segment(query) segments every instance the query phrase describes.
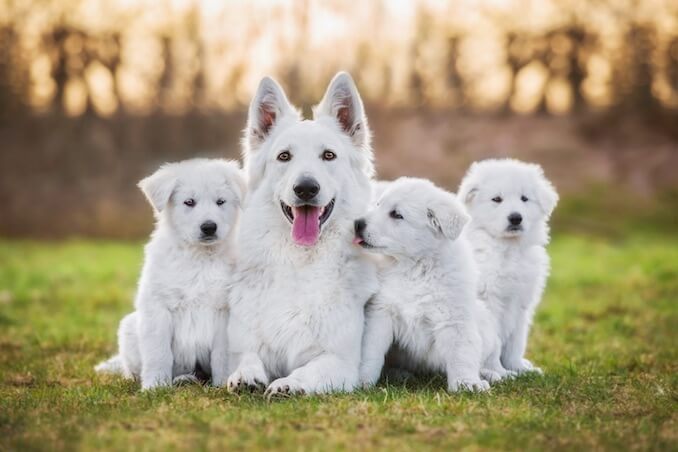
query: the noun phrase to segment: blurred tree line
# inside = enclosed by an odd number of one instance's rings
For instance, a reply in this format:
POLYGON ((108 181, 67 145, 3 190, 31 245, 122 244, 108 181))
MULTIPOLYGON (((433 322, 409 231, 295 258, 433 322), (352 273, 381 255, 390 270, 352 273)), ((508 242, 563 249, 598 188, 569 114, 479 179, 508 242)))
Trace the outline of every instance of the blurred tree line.
MULTIPOLYGON (((503 111, 521 110, 516 103, 524 89, 532 90, 530 111, 541 113, 560 112, 579 112, 594 108, 643 112, 672 110, 678 106, 678 29, 667 33, 657 23, 633 16, 633 4, 615 19, 619 41, 614 47, 606 44, 607 36, 581 18, 586 12, 563 11, 570 18, 538 30, 521 27, 505 15, 487 12, 488 20, 495 25, 495 47, 499 48, 499 61, 487 70, 501 71, 506 78, 499 102, 481 107, 476 100, 479 88, 472 87, 477 75, 464 69, 463 59, 474 59, 465 46, 473 33, 461 26, 442 20, 424 3, 417 3, 414 12, 414 30, 406 44, 405 65, 391 64, 389 49, 380 49, 382 43, 369 32, 358 37, 349 64, 333 61, 333 52, 325 52, 323 66, 306 58, 311 34, 309 11, 314 11, 308 1, 293 2, 284 18, 295 32, 293 37, 281 45, 282 58, 274 71, 293 98, 310 105, 325 86, 312 71, 331 74, 336 66, 351 70, 359 82, 370 74, 376 89, 365 89, 367 101, 378 104, 399 89, 405 107, 503 111), (591 70, 609 73, 603 83, 606 102, 596 101, 593 88, 588 87, 591 70), (549 89, 557 86, 561 107, 551 102, 549 89), (519 78, 531 70, 539 78, 521 84, 519 78), (394 83, 395 79, 406 80, 400 86, 394 83)), ((215 108, 214 98, 236 90, 244 83, 251 56, 246 52, 231 62, 225 77, 213 86, 208 83, 212 62, 207 59, 208 48, 216 44, 204 40, 201 30, 202 15, 198 3, 175 14, 171 27, 158 27, 151 38, 160 69, 143 79, 138 93, 125 96, 121 73, 129 64, 129 55, 136 51, 134 39, 126 37, 128 19, 110 26, 98 28, 85 26, 64 13, 43 21, 28 33, 22 25, 21 8, 12 7, 15 3, 5 0, 6 14, 0 24, 0 117, 3 122, 39 111, 57 114, 108 116, 127 112, 129 97, 144 96, 150 106, 145 112, 189 111, 215 108), (68 91, 77 85, 78 108, 69 108, 68 91), (31 33, 33 38, 29 46, 25 34, 31 33)), ((377 29, 386 27, 383 2, 376 2, 367 15, 377 29)), ((240 39, 254 42, 267 32, 267 26, 256 26, 256 12, 249 12, 254 23, 240 39)), ((345 13, 346 5, 329 2, 328 10, 337 14, 345 13)), ((678 7, 656 13, 673 15, 673 23, 678 23, 678 7)), ((242 100, 222 108, 242 108, 242 100)), ((228 42, 221 42, 222 52, 228 53, 228 42)))
POLYGON ((470 160, 505 155, 541 162, 560 189, 587 190, 591 183, 628 188, 647 195, 676 187, 673 169, 678 163, 678 2, 667 0, 480 0, 476 2, 297 0, 276 2, 183 0, 0 0, 0 235, 61 237, 76 234, 138 238, 149 230, 150 212, 135 183, 163 162, 203 155, 236 158, 246 107, 258 80, 267 73, 280 80, 292 101, 308 113, 337 69, 351 71, 369 108, 380 177, 390 178, 405 174, 424 176, 453 189, 470 160))

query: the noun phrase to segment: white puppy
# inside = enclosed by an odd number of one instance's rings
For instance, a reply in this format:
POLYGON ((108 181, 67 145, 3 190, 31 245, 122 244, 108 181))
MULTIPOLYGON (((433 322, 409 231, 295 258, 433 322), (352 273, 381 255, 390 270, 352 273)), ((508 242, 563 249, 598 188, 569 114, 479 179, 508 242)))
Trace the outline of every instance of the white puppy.
POLYGON ((461 234, 464 226, 470 219, 463 206, 454 195, 437 187, 427 180, 408 178, 402 178, 386 185, 374 209, 355 223, 356 240, 364 249, 388 257, 380 273, 380 291, 366 307, 366 319, 360 375, 362 385, 367 386, 374 384, 380 376, 386 353, 393 344, 396 364, 412 369, 447 373, 449 391, 489 389, 489 384, 481 379, 481 365, 487 361, 492 368, 482 372, 482 376, 491 375, 493 381, 507 374, 498 362, 498 352, 493 356, 494 361, 487 359, 493 349, 498 351, 498 341, 480 330, 487 330, 488 314, 476 297, 477 273, 469 244, 461 234))
POLYGON ((155 231, 145 249, 145 259, 135 303, 136 310, 121 321, 119 332, 119 354, 95 367, 98 372, 121 374, 128 378, 141 378, 142 389, 149 389, 191 379, 194 372, 200 370, 211 376, 214 385, 219 386, 225 383, 227 376, 227 292, 233 265, 233 242, 241 204, 245 190, 245 183, 237 163, 223 160, 194 159, 162 166, 157 172, 141 181, 139 186, 153 207, 157 220, 155 231))
POLYGON ((365 303, 377 290, 376 270, 360 250, 351 246, 354 219, 365 213, 370 197, 370 181, 373 170, 369 131, 361 99, 350 75, 341 72, 331 82, 322 101, 314 110, 314 120, 302 120, 277 83, 268 77, 262 80, 250 106, 244 153, 249 179, 249 193, 237 242, 243 251, 239 253, 238 280, 232 290, 229 332, 232 373, 228 381, 229 390, 236 391, 258 386, 267 386, 266 395, 350 391, 357 385, 365 303))
POLYGON ((501 361, 504 367, 514 372, 541 371, 524 358, 529 330, 535 309, 540 301, 549 270, 549 259, 545 247, 549 239, 548 220, 558 201, 558 196, 550 182, 546 179, 540 166, 509 159, 499 160, 487 160, 473 164, 461 183, 458 194, 467 207, 472 217, 467 234, 472 243, 475 259, 480 271, 479 296, 486 304, 495 319, 502 346, 501 361))

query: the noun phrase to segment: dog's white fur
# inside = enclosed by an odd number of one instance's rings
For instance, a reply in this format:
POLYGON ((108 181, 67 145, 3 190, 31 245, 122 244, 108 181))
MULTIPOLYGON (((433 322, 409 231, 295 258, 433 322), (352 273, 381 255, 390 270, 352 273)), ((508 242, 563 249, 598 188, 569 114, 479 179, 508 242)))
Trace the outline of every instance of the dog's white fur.
POLYGON ((546 179, 540 166, 509 159, 497 160, 487 160, 473 164, 462 181, 458 194, 467 207, 472 217, 467 234, 472 244, 475 259, 480 271, 478 290, 479 296, 486 304, 495 319, 502 346, 501 362, 505 368, 518 373, 541 370, 524 358, 529 330, 535 310, 542 296, 549 270, 549 258, 545 248, 549 238, 548 220, 558 201, 558 195, 550 182, 546 179), (521 230, 510 231, 508 216, 514 212, 522 216, 521 230))
POLYGON ((423 179, 401 178, 385 186, 376 206, 362 220, 364 229, 356 228, 357 240, 366 250, 388 257, 380 270, 380 291, 367 305, 360 377, 363 386, 370 386, 378 380, 384 363, 385 355, 391 346, 390 361, 409 370, 420 370, 446 373, 449 391, 489 389, 489 385, 481 376, 495 381, 507 375, 499 363, 499 348, 494 329, 488 326, 489 314, 476 297, 477 273, 470 246, 461 231, 470 218, 461 202, 452 194, 423 179))
POLYGON ((157 222, 150 241, 145 248, 145 259, 135 302, 136 310, 121 321, 118 334, 119 354, 95 367, 98 372, 121 374, 129 378, 141 378, 142 389, 149 389, 191 379, 197 364, 205 373, 211 374, 213 384, 219 386, 224 384, 228 375, 227 361, 228 357, 226 329, 228 320, 227 293, 233 266, 233 245, 239 214, 246 190, 245 181, 237 163, 223 160, 194 159, 164 165, 157 172, 141 181, 139 186, 153 207, 157 222), (200 226, 207 221, 215 222, 217 229, 213 236, 206 237, 200 226), (190 198, 196 203, 192 208, 184 203, 190 198))
POLYGON ((357 385, 365 303, 377 290, 376 270, 351 243, 354 219, 364 214, 370 197, 370 181, 373 171, 370 137, 361 99, 349 74, 339 73, 331 82, 323 99, 314 110, 314 120, 301 120, 299 113, 288 101, 281 87, 270 78, 263 79, 251 103, 244 143, 244 157, 249 177, 250 194, 244 211, 237 244, 239 248, 238 279, 231 296, 231 313, 228 331, 233 372, 228 381, 228 390, 235 391, 252 386, 267 386, 266 394, 293 393, 320 393, 352 389, 357 385), (281 201, 289 206, 300 205, 293 189, 301 177, 311 177, 319 183, 318 205, 327 206, 335 199, 334 210, 322 227, 318 242, 310 246, 300 246, 291 237, 291 226, 281 207, 281 201), (337 157, 331 161, 322 160, 325 150, 331 150, 337 157), (289 160, 281 162, 278 158, 285 150, 291 154, 289 160))

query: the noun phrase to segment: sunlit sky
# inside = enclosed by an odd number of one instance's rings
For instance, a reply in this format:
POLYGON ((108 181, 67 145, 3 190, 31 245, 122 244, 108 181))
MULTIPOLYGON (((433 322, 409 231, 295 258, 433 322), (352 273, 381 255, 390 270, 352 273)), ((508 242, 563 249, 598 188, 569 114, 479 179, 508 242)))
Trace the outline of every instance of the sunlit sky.
MULTIPOLYGON (((28 54, 36 54, 30 68, 35 108, 47 105, 54 93, 49 56, 39 51, 41 35, 50 25, 61 21, 96 34, 111 31, 123 32, 122 65, 116 76, 126 108, 143 112, 151 103, 153 90, 163 70, 161 35, 174 37, 172 51, 176 60, 174 89, 167 108, 180 110, 191 101, 186 82, 194 75, 197 62, 195 39, 203 45, 209 107, 230 108, 245 105, 262 75, 279 75, 296 65, 304 82, 304 89, 317 96, 335 70, 348 69, 354 73, 367 100, 387 105, 406 105, 413 64, 421 74, 429 105, 445 104, 447 96, 444 72, 447 38, 457 33, 464 36, 456 66, 467 81, 476 108, 491 108, 501 103, 509 91, 510 73, 506 65, 503 33, 512 30, 535 33, 554 28, 573 18, 600 34, 600 49, 589 59, 585 93, 591 103, 603 106, 611 101, 607 85, 612 74, 610 54, 622 44, 623 23, 630 18, 640 22, 653 22, 661 34, 678 31, 676 1, 667 0, 615 0, 608 2, 576 0, 523 0, 393 1, 191 0, 68 0, 41 2, 4 0, 10 7, 0 12, 0 20, 15 22, 26 36, 23 44, 28 54), (420 44, 417 58, 412 58, 412 44, 421 33, 427 36, 420 44), (389 72, 388 87, 384 87, 384 73, 389 72), (427 16, 422 30, 422 14, 427 16)), ((535 108, 543 92, 552 111, 566 111, 570 101, 569 86, 558 78, 547 80, 545 68, 535 61, 521 70, 516 77, 517 90, 511 104, 515 110, 528 112, 535 108)), ((108 115, 117 109, 117 99, 112 95, 113 75, 104 67, 95 63, 86 69, 84 77, 70 81, 66 94, 67 107, 73 115, 83 110, 87 91, 91 92, 96 109, 108 115)), ((665 80, 658 79, 652 88, 666 102, 676 101, 665 80)))

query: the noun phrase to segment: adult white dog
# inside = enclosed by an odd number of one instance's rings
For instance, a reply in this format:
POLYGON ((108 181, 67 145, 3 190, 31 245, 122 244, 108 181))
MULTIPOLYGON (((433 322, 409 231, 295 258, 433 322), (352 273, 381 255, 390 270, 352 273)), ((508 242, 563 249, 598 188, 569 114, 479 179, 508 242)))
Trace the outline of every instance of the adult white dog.
POLYGON ((364 213, 370 197, 373 170, 369 131, 361 99, 349 74, 339 73, 331 82, 323 99, 314 110, 314 120, 302 120, 277 83, 269 78, 263 79, 251 103, 244 143, 245 165, 249 175, 250 196, 244 211, 238 242, 239 248, 238 281, 233 290, 228 334, 231 348, 233 372, 227 382, 231 391, 266 385, 266 395, 294 393, 321 393, 340 390, 349 391, 357 385, 365 302, 377 291, 376 271, 352 244, 353 221, 364 213))
POLYGON ((135 303, 136 310, 121 321, 118 334, 120 353, 95 367, 98 372, 121 374, 129 378, 140 378, 143 390, 194 379, 196 367, 211 376, 214 386, 224 385, 228 375, 227 324, 227 290, 232 273, 235 232, 245 190, 245 182, 237 163, 223 160, 194 159, 162 166, 158 171, 140 182, 139 186, 153 207, 157 220, 155 231, 145 249, 145 259, 135 303))
POLYGON ((510 159, 498 160, 487 160, 473 164, 461 183, 458 194, 468 208, 472 218, 467 234, 472 244, 475 258, 480 271, 479 295, 494 316, 502 346, 501 361, 505 368, 518 373, 541 370, 524 358, 530 325, 536 308, 541 299, 549 269, 549 258, 545 248, 549 238, 548 220, 558 201, 558 195, 550 182, 546 179, 540 166, 510 159))
POLYGON ((423 179, 401 178, 385 186, 375 208, 355 223, 356 242, 368 251, 387 257, 380 272, 380 291, 367 305, 361 369, 361 382, 365 387, 374 384, 379 378, 387 351, 393 346, 390 356, 393 363, 411 370, 442 372, 447 375, 449 391, 486 390, 490 385, 480 377, 491 375, 493 381, 505 376, 506 372, 499 363, 499 348, 495 330, 486 326, 490 315, 476 297, 477 273, 469 243, 461 233, 470 218, 461 202, 452 194, 423 179))

